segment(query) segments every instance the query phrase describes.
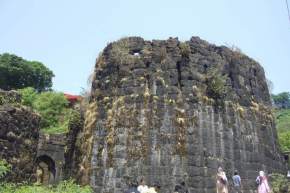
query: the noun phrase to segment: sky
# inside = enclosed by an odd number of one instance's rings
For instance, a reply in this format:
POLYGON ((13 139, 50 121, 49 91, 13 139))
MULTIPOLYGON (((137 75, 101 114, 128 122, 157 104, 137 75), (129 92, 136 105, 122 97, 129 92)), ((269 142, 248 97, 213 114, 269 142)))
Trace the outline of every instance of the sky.
POLYGON ((178 37, 181 41, 189 40, 191 36, 197 36, 217 45, 234 45, 238 47, 245 53, 260 63, 264 68, 267 76, 274 84, 274 93, 285 91, 290 91, 290 22, 288 18, 285 0, 157 0, 45 0, 0 0, 0 54, 6 52, 15 54, 29 60, 34 60, 42 62, 54 72, 53 89, 67 93, 78 94, 84 89, 90 88, 87 82, 88 78, 93 71, 96 58, 103 48, 110 42, 128 36, 140 36, 147 40, 158 39, 167 39, 171 37, 178 37))

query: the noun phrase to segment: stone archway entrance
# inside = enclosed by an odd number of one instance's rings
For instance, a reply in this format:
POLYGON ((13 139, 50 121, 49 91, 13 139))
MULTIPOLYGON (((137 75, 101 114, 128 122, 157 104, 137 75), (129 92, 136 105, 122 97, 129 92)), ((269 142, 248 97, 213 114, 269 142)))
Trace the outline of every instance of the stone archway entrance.
POLYGON ((49 184, 53 184, 55 181, 56 172, 56 168, 54 160, 50 157, 46 155, 41 155, 36 159, 37 169, 36 174, 37 178, 37 182, 43 184, 47 185, 49 184))

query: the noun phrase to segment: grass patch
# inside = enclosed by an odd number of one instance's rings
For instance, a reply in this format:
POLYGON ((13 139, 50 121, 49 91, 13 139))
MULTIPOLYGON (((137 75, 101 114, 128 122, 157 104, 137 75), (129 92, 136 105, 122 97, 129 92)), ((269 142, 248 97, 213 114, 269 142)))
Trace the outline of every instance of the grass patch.
POLYGON ((35 184, 30 185, 28 184, 22 184, 18 185, 10 183, 2 184, 1 184, 0 188, 0 192, 3 193, 92 193, 93 191, 91 187, 87 186, 81 186, 75 183, 71 180, 67 181, 64 181, 60 183, 56 186, 46 186, 35 184))

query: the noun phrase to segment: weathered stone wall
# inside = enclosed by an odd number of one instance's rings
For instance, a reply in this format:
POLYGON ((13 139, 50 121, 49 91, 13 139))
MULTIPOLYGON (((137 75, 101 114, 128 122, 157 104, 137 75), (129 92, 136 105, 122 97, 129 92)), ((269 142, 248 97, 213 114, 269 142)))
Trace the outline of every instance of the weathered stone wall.
POLYGON ((64 173, 64 178, 67 179, 74 178, 79 181, 80 176, 77 176, 78 170, 78 166, 81 161, 80 158, 80 149, 81 145, 78 136, 83 127, 84 121, 84 116, 81 110, 77 109, 72 115, 68 125, 69 131, 66 135, 66 149, 64 157, 65 158, 64 173))
POLYGON ((18 92, 13 90, 9 91, 5 91, 1 89, 0 90, 0 105, 6 104, 9 103, 19 103, 21 101, 21 97, 19 93, 18 92))
POLYGON ((0 105, 0 159, 5 159, 8 163, 12 165, 12 171, 5 178, 5 180, 12 182, 32 181, 35 180, 35 167, 34 162, 36 158, 37 150, 37 146, 39 134, 39 129, 40 117, 36 114, 14 102, 19 102, 18 95, 13 92, 6 92, 2 91, 1 94, 5 100, 5 104, 0 105), (14 104, 6 103, 8 102, 13 102, 14 104), (13 101, 9 99, 14 98, 13 101))
POLYGON ((158 182, 162 185, 161 193, 172 192, 175 184, 185 181, 188 185, 191 193, 206 193, 215 192, 215 176, 218 166, 224 167, 229 178, 237 168, 244 182, 244 192, 251 192, 255 187, 255 178, 259 170, 264 170, 270 173, 276 171, 282 171, 284 166, 277 141, 277 135, 270 105, 270 98, 263 69, 259 64, 243 54, 224 47, 219 47, 208 43, 196 37, 187 42, 180 42, 174 38, 164 41, 145 41, 141 38, 131 37, 109 44, 97 60, 92 87, 91 103, 87 111, 84 129, 81 135, 82 139, 82 162, 79 173, 83 176, 82 181, 91 183, 96 192, 103 192, 117 193, 122 192, 127 188, 126 183, 128 179, 144 177, 148 184, 158 182))

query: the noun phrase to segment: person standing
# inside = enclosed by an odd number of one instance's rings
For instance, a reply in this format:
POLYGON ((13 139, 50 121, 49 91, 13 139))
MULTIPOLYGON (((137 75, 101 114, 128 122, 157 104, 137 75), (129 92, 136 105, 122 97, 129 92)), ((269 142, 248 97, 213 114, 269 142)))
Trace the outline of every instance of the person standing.
POLYGON ((188 189, 184 181, 182 181, 180 185, 181 185, 180 193, 188 193, 188 189))
POLYGON ((228 181, 225 173, 221 167, 219 167, 218 170, 216 179, 217 193, 228 193, 228 181))
POLYGON ((243 192, 241 190, 242 188, 241 179, 240 175, 239 175, 237 170, 235 170, 234 175, 232 178, 234 187, 234 193, 239 193, 243 192))
POLYGON ((124 192, 127 193, 140 193, 137 189, 137 187, 138 185, 136 181, 132 181, 130 184, 130 186, 128 190, 124 192))
POLYGON ((180 193, 181 188, 180 185, 176 185, 174 189, 174 193, 180 193))
POLYGON ((258 193, 269 193, 271 192, 268 181, 267 177, 265 175, 264 171, 260 171, 259 174, 259 175, 256 179, 256 181, 258 185, 258 193))

